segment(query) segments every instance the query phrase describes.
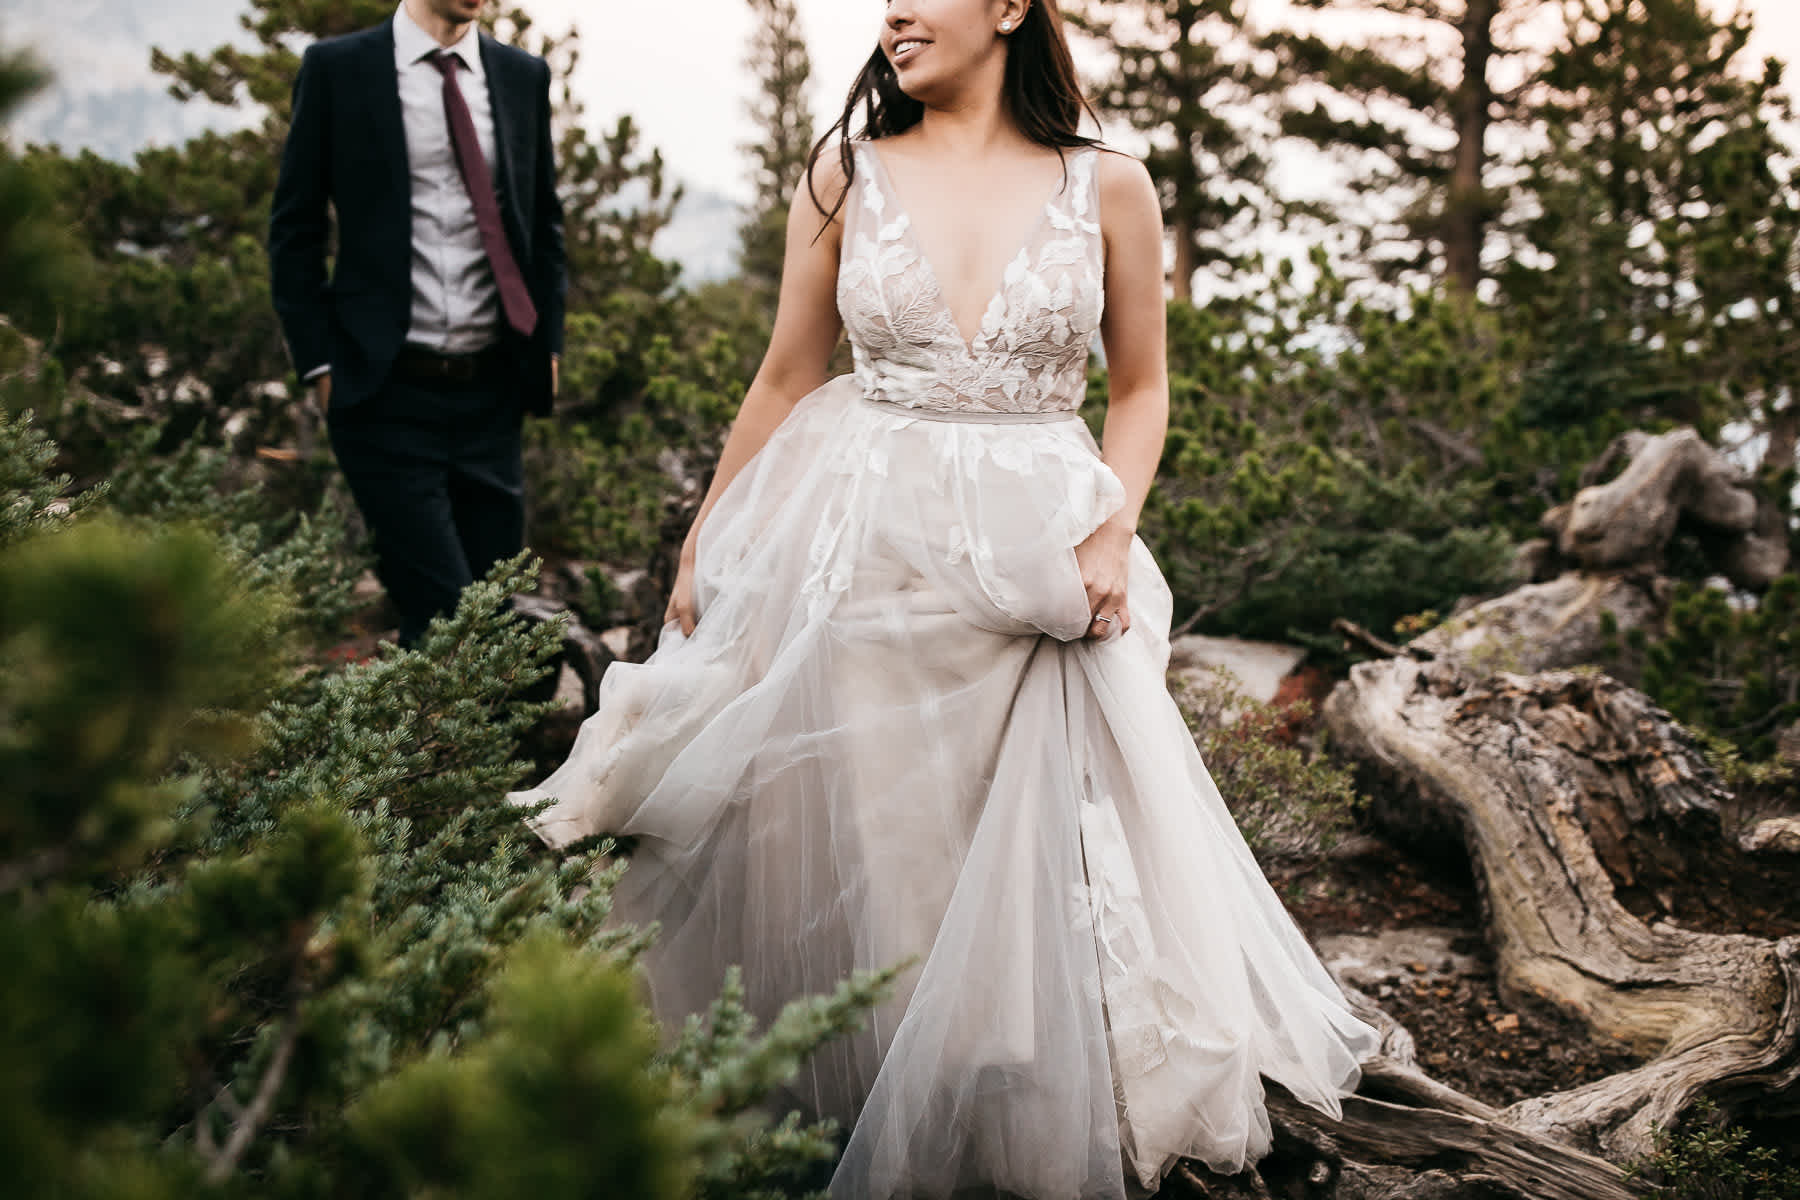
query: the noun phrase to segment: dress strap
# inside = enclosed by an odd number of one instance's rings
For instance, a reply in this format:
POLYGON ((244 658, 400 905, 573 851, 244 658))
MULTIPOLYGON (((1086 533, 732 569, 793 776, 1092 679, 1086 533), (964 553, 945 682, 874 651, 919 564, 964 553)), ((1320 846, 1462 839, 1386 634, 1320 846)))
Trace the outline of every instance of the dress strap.
POLYGON ((1079 186, 1074 191, 1071 204, 1077 217, 1097 226, 1099 221, 1099 196, 1098 165, 1099 157, 1104 151, 1097 144, 1081 148, 1073 169, 1080 173, 1079 186))

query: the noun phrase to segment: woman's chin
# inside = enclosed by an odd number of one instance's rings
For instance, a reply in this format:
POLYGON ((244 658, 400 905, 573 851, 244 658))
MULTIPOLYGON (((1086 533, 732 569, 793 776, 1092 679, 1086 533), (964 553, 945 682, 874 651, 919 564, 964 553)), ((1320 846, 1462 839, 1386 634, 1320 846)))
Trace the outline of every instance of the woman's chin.
POLYGON ((896 81, 900 89, 908 98, 917 102, 928 104, 943 90, 944 81, 929 72, 916 69, 896 74, 896 81))

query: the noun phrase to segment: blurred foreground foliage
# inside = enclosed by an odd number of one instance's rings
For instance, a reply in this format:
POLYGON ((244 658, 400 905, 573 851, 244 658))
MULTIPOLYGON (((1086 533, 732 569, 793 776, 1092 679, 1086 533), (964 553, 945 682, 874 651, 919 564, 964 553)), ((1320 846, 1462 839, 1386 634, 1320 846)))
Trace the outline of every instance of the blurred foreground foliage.
POLYGON ((0 812, 0 1030, 0 1149, 24 1195, 101 1197, 466 1195, 471 1197, 750 1196, 799 1185, 836 1151, 831 1130, 763 1121, 756 1107, 819 1041, 857 1024, 884 981, 858 978, 832 997, 798 1003, 766 1033, 756 1033, 730 980, 713 1015, 661 1050, 629 969, 642 935, 604 926, 617 869, 603 844, 561 861, 543 850, 501 794, 518 780, 517 738, 544 710, 516 699, 558 651, 558 627, 513 619, 504 600, 532 580, 522 559, 501 566, 418 646, 338 669, 300 665, 287 650, 302 622, 290 602, 292 580, 330 577, 341 551, 291 524, 200 517, 153 477, 118 480, 114 495, 135 497, 153 516, 48 514, 70 503, 57 481, 29 477, 47 448, 22 419, 3 428, 7 548, 0 552, 0 812))

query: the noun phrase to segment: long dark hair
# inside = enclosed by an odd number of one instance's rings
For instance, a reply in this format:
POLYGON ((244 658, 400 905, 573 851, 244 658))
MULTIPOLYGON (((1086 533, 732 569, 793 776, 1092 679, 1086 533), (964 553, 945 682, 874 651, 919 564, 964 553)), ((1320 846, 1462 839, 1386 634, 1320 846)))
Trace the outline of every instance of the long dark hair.
MULTIPOLYGON (((1097 140, 1079 133, 1082 115, 1095 116, 1082 92, 1064 32, 1062 18, 1053 0, 1032 0, 1017 30, 1008 35, 1009 45, 1002 92, 1007 110, 1023 134, 1033 142, 1059 150, 1097 144, 1097 140)), ((842 114, 813 147, 807 162, 807 189, 817 210, 826 215, 820 233, 842 209, 855 173, 851 125, 860 107, 865 117, 859 136, 874 139, 898 135, 920 123, 925 106, 902 91, 893 67, 879 43, 850 89, 842 114), (812 169, 834 138, 846 185, 828 212, 814 189, 812 169)))

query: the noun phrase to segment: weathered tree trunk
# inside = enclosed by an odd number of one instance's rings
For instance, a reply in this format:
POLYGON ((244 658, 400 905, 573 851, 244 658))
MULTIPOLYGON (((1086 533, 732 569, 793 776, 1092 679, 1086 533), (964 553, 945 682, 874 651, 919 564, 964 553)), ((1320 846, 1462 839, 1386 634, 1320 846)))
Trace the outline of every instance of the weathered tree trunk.
MULTIPOLYGON (((1629 884, 1640 867, 1640 848, 1674 831, 1717 837, 1721 789, 1683 731, 1642 695, 1598 673, 1551 672, 1531 677, 1500 675, 1479 686, 1454 665, 1401 658, 1359 665, 1324 706, 1333 742, 1382 777, 1377 818, 1415 830, 1422 826, 1459 833, 1475 866, 1485 901, 1502 992, 1511 1002, 1546 1002, 1582 1019, 1596 1035, 1652 1056, 1646 1065, 1571 1091, 1525 1101, 1486 1121, 1496 1146, 1519 1134, 1551 1138, 1617 1159, 1649 1152, 1653 1127, 1670 1125, 1697 1097, 1709 1096, 1728 1112, 1753 1103, 1766 1115, 1775 1106, 1800 1107, 1791 1089, 1800 1071, 1800 941, 1699 933, 1664 923, 1647 925, 1618 902, 1614 880, 1629 884)), ((1370 1136, 1379 1140, 1382 1120, 1368 1114, 1370 1136)))
POLYGON ((1619 436, 1584 474, 1584 485, 1572 502, 1549 511, 1542 521, 1565 559, 1591 570, 1659 564, 1668 541, 1682 521, 1706 534, 1703 542, 1720 569, 1742 587, 1761 591, 1787 567, 1787 545, 1784 529, 1770 529, 1744 473, 1690 428, 1653 436, 1636 431, 1619 436), (1623 461, 1624 465, 1615 478, 1602 482, 1623 461))
POLYGON ((1702 932, 1635 915, 1620 896, 1642 897, 1694 869, 1692 855, 1716 865, 1736 853, 1780 852, 1800 827, 1791 813, 1726 833, 1720 810, 1729 797, 1685 731, 1645 695, 1592 669, 1561 669, 1605 659, 1610 638, 1661 623, 1670 586, 1657 567, 1678 526, 1698 531, 1717 563, 1747 587, 1766 582, 1787 562, 1785 538, 1772 536, 1743 473, 1691 431, 1620 437, 1588 471, 1576 500, 1545 517, 1544 566, 1555 575, 1468 609, 1402 648, 1342 621, 1339 631, 1389 657, 1357 666, 1326 702, 1322 714, 1335 751, 1357 761, 1371 778, 1372 819, 1398 838, 1470 859, 1483 902, 1502 997, 1512 1005, 1549 1005, 1584 1022, 1593 1038, 1631 1050, 1643 1064, 1576 1088, 1495 1109, 1428 1078, 1414 1066, 1411 1037, 1360 993, 1346 988, 1355 1009, 1383 1032, 1383 1049, 1337 1121, 1277 1094, 1270 1098, 1278 1149, 1262 1180, 1246 1183, 1182 1176, 1188 1194, 1219 1197, 1291 1195, 1333 1200, 1613 1200, 1637 1194, 1617 1164, 1652 1153, 1656 1129, 1671 1127, 1703 1096, 1729 1116, 1800 1114, 1800 940, 1702 932))
MULTIPOLYGON (((1276 1136, 1275 1151, 1262 1170, 1277 1181, 1303 1179, 1305 1191, 1286 1189, 1279 1194, 1346 1200, 1630 1200, 1635 1196, 1616 1165, 1550 1138, 1509 1126, 1498 1111, 1391 1060, 1378 1059, 1367 1065, 1362 1091, 1345 1101, 1341 1119, 1328 1118, 1276 1088, 1267 1101, 1276 1136)), ((1172 1178, 1162 1195, 1211 1197, 1217 1200, 1272 1196, 1263 1174, 1254 1173, 1222 1179, 1190 1166, 1172 1178)))
POLYGON ((1689 428, 1654 436, 1635 431, 1619 436, 1583 474, 1583 485, 1572 502, 1549 511, 1541 522, 1550 540, 1528 548, 1533 582, 1457 614, 1407 645, 1410 656, 1452 661, 1475 678, 1501 671, 1521 674, 1616 659, 1615 643, 1632 630, 1660 627, 1672 588, 1659 571, 1669 542, 1679 527, 1694 530, 1717 568, 1742 587, 1763 590, 1788 566, 1787 537, 1779 509, 1760 502, 1743 472, 1689 428))
POLYGON ((1501 0, 1468 0, 1459 23, 1462 42, 1463 77, 1451 101, 1457 138, 1443 219, 1447 274, 1453 285, 1471 293, 1481 278, 1481 256, 1487 223, 1488 201, 1485 187, 1486 135, 1491 121, 1492 91, 1487 72, 1494 52, 1493 26, 1501 0))
POLYGON ((1665 615, 1669 584, 1652 570, 1638 568, 1612 572, 1569 572, 1549 581, 1522 586, 1451 617, 1407 645, 1408 655, 1454 662, 1468 674, 1478 677, 1501 671, 1522 674, 1609 659, 1609 645, 1631 630, 1659 627, 1665 615))
POLYGON ((1171 222, 1173 238, 1173 256, 1171 274, 1171 286, 1173 298, 1180 303, 1192 303, 1193 278, 1196 268, 1195 242, 1196 236, 1192 220, 1178 214, 1171 222))

